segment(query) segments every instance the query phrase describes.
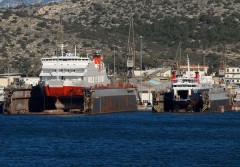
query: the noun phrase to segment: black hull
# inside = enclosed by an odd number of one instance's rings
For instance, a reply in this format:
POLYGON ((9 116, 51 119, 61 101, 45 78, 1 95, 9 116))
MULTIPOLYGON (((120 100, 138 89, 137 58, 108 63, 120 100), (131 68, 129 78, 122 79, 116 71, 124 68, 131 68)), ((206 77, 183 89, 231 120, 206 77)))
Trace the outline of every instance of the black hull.
POLYGON ((44 111, 46 105, 45 104, 45 100, 44 96, 45 96, 41 86, 37 85, 38 86, 33 87, 31 91, 31 95, 29 99, 29 112, 40 112, 44 111))
POLYGON ((60 97, 50 96, 46 96, 45 92, 44 92, 42 87, 38 85, 39 86, 34 87, 31 92, 31 96, 29 100, 29 111, 32 112, 41 112, 45 110, 54 110, 59 109, 66 110, 66 111, 70 109, 83 109, 84 101, 84 97, 82 96, 64 96, 60 97), (57 108, 57 106, 62 106, 59 108, 57 108))
POLYGON ((229 101, 230 100, 226 98, 222 99, 218 99, 210 100, 206 103, 203 98, 203 91, 193 92, 192 90, 192 95, 190 99, 186 100, 178 100, 174 99, 174 95, 173 92, 166 92, 164 95, 164 111, 167 112, 198 112, 207 111, 212 112, 226 110, 230 110, 231 108, 229 101))

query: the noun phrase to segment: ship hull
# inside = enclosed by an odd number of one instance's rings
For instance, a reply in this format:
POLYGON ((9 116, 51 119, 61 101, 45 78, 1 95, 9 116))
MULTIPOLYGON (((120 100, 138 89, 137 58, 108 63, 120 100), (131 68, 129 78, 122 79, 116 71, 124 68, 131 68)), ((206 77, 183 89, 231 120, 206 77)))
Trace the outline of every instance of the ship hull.
MULTIPOLYGON (((83 93, 79 93, 78 95, 73 95, 65 94, 65 97, 63 92, 64 91, 62 91, 55 93, 54 94, 52 90, 52 94, 48 94, 46 90, 49 90, 47 86, 38 85, 34 87, 33 86, 31 93, 31 97, 29 100, 29 106, 30 112, 41 112, 45 110, 52 110, 61 109, 66 111, 70 109, 83 109, 84 99, 83 93)), ((53 89, 55 91, 60 89, 53 89)), ((82 87, 81 89, 78 90, 82 90, 82 87)))
POLYGON ((80 86, 68 86, 56 87, 52 87, 46 86, 44 87, 46 94, 46 96, 53 96, 57 97, 64 96, 82 96, 83 94, 83 88, 80 86))
POLYGON ((52 110, 61 109, 65 111, 67 111, 71 109, 77 109, 83 111, 84 109, 84 96, 60 96, 56 97, 52 96, 47 96, 45 102, 46 100, 46 109, 48 110, 52 110))
POLYGON ((190 99, 182 99, 178 100, 174 98, 174 93, 172 92, 166 92, 164 95, 164 111, 169 112, 205 112, 203 111, 213 112, 226 110, 230 110, 230 100, 227 93, 222 91, 222 89, 212 89, 216 91, 204 90, 192 91, 192 95, 190 99))

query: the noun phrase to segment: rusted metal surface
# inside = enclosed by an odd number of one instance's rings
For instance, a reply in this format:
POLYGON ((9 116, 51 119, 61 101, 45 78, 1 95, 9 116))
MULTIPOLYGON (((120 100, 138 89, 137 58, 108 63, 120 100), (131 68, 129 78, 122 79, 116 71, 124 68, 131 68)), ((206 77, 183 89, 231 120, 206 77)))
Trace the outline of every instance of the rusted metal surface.
MULTIPOLYGON (((137 102, 136 93, 135 89, 131 88, 104 88, 100 89, 95 89, 91 92, 86 92, 85 97, 67 98, 59 98, 60 102, 65 105, 63 111, 66 111, 63 113, 77 113, 92 114, 107 113, 116 112, 133 111, 137 111, 137 102), (69 110, 65 110, 66 107, 69 110)), ((45 111, 53 111, 57 110, 56 106, 49 104, 55 104, 56 99, 44 96, 44 95, 41 89, 37 87, 33 88, 29 87, 10 87, 5 89, 5 113, 12 114, 26 114, 30 112, 37 112, 41 113, 45 111)))
POLYGON ((164 92, 160 91, 162 92, 152 92, 152 97, 153 99, 152 98, 153 104, 152 111, 157 112, 164 112, 164 92))
POLYGON ((106 96, 108 97, 104 97, 94 98, 93 105, 93 109, 92 113, 94 114, 101 113, 122 112, 127 111, 136 111, 137 109, 136 96, 106 96))
POLYGON ((5 112, 11 114, 24 114, 29 113, 29 100, 31 96, 31 92, 32 88, 30 87, 8 87, 4 89, 5 95, 5 112))
POLYGON ((109 88, 111 89, 93 90, 92 101, 92 108, 91 112, 92 114, 107 113, 117 112, 132 111, 136 111, 137 109, 137 104, 136 91, 133 89, 126 89, 109 88))

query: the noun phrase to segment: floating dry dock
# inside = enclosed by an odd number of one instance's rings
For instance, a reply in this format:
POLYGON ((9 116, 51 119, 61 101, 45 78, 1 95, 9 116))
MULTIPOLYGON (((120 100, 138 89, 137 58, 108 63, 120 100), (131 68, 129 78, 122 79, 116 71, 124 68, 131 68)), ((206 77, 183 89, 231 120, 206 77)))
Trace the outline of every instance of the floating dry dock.
MULTIPOLYGON (((41 87, 16 87, 12 86, 4 89, 5 94, 4 111, 5 114, 57 114, 55 115, 64 114, 97 114, 117 112, 134 111, 138 110, 137 101, 137 92, 135 88, 102 88, 98 87, 85 92, 84 98, 75 99, 74 103, 79 103, 79 105, 72 105, 73 107, 67 110, 62 109, 57 107, 53 105, 55 101, 53 99, 49 99, 44 96, 44 93, 41 87)), ((219 90, 214 92, 202 92, 198 97, 202 99, 203 103, 200 108, 202 112, 208 112, 217 111, 221 112, 225 110, 232 110, 239 111, 239 106, 234 105, 230 108, 231 101, 225 92, 219 90), (222 97, 225 97, 224 101, 222 97)), ((176 108, 176 104, 168 98, 171 93, 167 92, 152 92, 153 96, 153 105, 152 110, 156 112, 187 112, 194 112, 194 105, 189 105, 183 109, 176 108)))
POLYGON ((72 99, 70 98, 69 104, 70 102, 73 106, 67 110, 61 109, 61 104, 57 99, 52 99, 46 98, 42 89, 38 86, 34 87, 9 87, 5 89, 5 108, 4 113, 13 114, 26 114, 30 113, 49 114, 68 114, 72 113, 85 114, 96 114, 116 112, 135 111, 137 110, 137 106, 136 89, 134 88, 97 88, 86 91, 84 97, 82 97, 72 99))

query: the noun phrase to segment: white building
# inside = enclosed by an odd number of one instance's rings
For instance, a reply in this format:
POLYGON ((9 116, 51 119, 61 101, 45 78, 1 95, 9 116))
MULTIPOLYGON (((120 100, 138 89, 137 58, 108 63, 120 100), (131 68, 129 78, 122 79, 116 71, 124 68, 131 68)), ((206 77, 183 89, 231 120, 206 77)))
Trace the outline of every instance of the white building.
POLYGON ((24 84, 29 85, 35 86, 36 85, 39 83, 40 79, 39 77, 24 77, 19 79, 21 80, 19 81, 24 81, 24 84))
POLYGON ((231 83, 240 84, 240 67, 227 67, 225 71, 225 77, 226 83, 231 83))
POLYGON ((12 84, 12 83, 16 83, 19 82, 20 77, 21 79, 21 74, 19 73, 3 73, 5 74, 0 74, 0 86, 5 87, 6 87, 12 84))
MULTIPOLYGON (((208 71, 209 67, 207 66, 194 65, 190 65, 190 76, 195 76, 195 72, 198 71, 200 76, 202 76, 208 73, 208 71)), ((188 71, 188 66, 180 66, 180 71, 186 71, 184 72, 188 71)))
POLYGON ((147 76, 152 75, 164 77, 171 77, 171 68, 169 67, 165 68, 156 68, 145 70, 134 70, 134 74, 136 77, 140 77, 142 73, 142 76, 147 76))

